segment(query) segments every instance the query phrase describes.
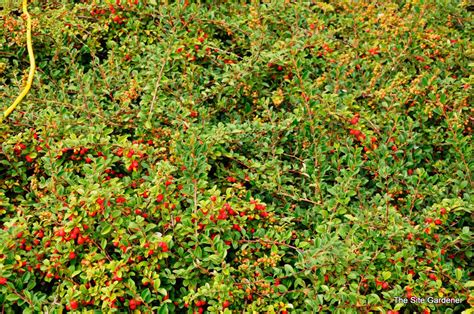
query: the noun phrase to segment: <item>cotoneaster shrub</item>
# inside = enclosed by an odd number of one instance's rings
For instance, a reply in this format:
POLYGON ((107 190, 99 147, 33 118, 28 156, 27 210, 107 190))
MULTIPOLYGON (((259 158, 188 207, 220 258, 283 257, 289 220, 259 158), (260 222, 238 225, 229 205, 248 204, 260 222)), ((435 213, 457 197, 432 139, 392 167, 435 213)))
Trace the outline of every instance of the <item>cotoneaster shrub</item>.
MULTIPOLYGON (((53 1, 29 3, 34 20, 34 43, 38 69, 31 93, 0 129, 0 303, 4 312, 97 312, 219 313, 262 312, 270 313, 459 312, 472 306, 472 191, 472 75, 472 46, 468 37, 472 21, 466 7, 456 2, 418 1, 371 3, 333 1, 308 4, 277 1, 259 4, 198 4, 187 2, 164 5, 153 1, 53 1), (395 303, 395 297, 459 298, 460 304, 395 303)), ((23 19, 15 12, 2 17, 0 64, 1 107, 11 104, 22 84, 27 63, 23 19)))

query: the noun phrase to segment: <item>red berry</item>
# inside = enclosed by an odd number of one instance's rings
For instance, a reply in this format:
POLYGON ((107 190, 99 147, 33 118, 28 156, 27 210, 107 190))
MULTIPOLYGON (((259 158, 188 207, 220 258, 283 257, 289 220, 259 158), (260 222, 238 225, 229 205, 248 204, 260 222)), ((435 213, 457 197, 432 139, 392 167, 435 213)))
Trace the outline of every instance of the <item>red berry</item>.
POLYGON ((159 194, 156 199, 157 202, 162 202, 164 198, 163 194, 159 194))
POLYGON ((227 215, 225 212, 220 212, 217 218, 217 219, 222 220, 226 220, 228 216, 227 215))
POLYGON ((180 218, 179 216, 175 218, 175 220, 177 223, 181 222, 181 216, 180 218))
POLYGON ((389 288, 389 284, 387 282, 383 282, 382 284, 382 288, 384 289, 388 289, 389 288))
POLYGON ((355 136, 357 137, 362 133, 358 130, 352 129, 350 130, 350 134, 355 136))
POLYGON ((167 252, 168 250, 168 245, 164 242, 159 242, 159 244, 158 244, 160 248, 161 248, 163 252, 167 252))
POLYGON ((70 304, 70 308, 74 310, 76 310, 78 307, 78 302, 76 301, 71 301, 70 304))
POLYGON ((66 233, 64 229, 63 228, 59 230, 57 234, 58 236, 63 237, 67 234, 66 233))
POLYGON ((7 281, 7 278, 1 277, 0 278, 0 285, 6 285, 7 281))
POLYGON ((442 223, 443 222, 439 219, 437 219, 433 222, 437 225, 441 225, 442 223))
POLYGON ((429 278, 432 280, 437 280, 437 279, 436 275, 431 273, 430 275, 429 273, 429 278))
POLYGON ((69 255, 69 259, 74 259, 76 256, 75 252, 70 252, 69 255))
POLYGON ((33 158, 31 158, 28 154, 25 158, 28 163, 29 163, 33 162, 33 158))
POLYGON ((446 209, 445 208, 441 208, 440 210, 440 214, 443 215, 447 214, 446 213, 446 209))
POLYGON ((134 160, 133 160, 131 164, 128 168, 128 171, 132 171, 137 169, 139 164, 138 165, 138 161, 134 160))
POLYGON ((227 300, 225 300, 222 305, 224 309, 225 308, 228 308, 230 306, 230 302, 227 300))
POLYGON ((355 115, 350 121, 350 122, 352 125, 356 125, 358 123, 359 119, 359 115, 355 115))
POLYGON ((241 227, 237 224, 234 224, 232 228, 232 229, 237 231, 240 232, 241 231, 241 227))
POLYGON ((433 221, 433 219, 431 218, 426 218, 425 221, 427 223, 432 223, 433 221))

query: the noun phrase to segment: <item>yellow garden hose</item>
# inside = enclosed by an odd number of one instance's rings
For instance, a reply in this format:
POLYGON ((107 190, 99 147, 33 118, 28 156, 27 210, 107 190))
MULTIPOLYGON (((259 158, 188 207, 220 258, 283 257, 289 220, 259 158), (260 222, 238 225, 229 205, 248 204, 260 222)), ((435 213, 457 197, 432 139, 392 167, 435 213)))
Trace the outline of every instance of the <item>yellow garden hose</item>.
POLYGON ((29 56, 30 64, 30 68, 29 72, 26 86, 16 99, 12 105, 6 110, 0 118, 0 124, 10 114, 23 99, 27 94, 31 87, 35 71, 35 61, 32 43, 31 28, 32 26, 31 17, 28 12, 27 7, 27 0, 23 0, 23 12, 26 17, 27 21, 27 48, 29 56))

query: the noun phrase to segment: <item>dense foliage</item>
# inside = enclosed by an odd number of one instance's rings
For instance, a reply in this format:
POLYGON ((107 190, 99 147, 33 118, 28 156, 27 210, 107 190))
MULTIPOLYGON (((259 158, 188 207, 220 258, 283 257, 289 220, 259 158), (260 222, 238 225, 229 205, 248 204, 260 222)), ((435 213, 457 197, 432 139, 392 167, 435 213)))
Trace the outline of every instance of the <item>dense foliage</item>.
MULTIPOLYGON (((289 313, 424 312, 458 313, 473 305, 472 254, 473 167, 472 53, 470 8, 458 1, 413 0, 401 1, 273 1, 262 5, 230 0, 221 5, 187 2, 159 5, 156 1, 52 1, 31 1, 37 72, 30 94, 0 128, 0 302, 2 313, 79 311, 235 313, 244 312, 289 313), (426 302, 427 298, 455 298, 455 304, 426 302), (410 302, 412 297, 425 298, 425 302, 410 302)), ((0 21, 0 108, 5 109, 15 98, 26 79, 28 64, 25 39, 25 24, 19 12, 5 13, 0 21)))

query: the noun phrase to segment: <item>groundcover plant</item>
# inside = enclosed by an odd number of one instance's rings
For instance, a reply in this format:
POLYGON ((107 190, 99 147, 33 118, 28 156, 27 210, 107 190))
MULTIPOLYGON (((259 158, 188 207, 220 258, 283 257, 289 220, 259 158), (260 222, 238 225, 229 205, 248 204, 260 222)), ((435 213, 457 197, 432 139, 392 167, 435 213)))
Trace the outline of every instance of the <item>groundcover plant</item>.
MULTIPOLYGON (((319 1, 178 1, 166 4, 156 0, 78 1, 28 1, 36 69, 30 92, 0 125, 0 313, 126 313, 469 313, 474 302, 472 273, 473 147, 472 83, 473 79, 472 8, 467 1, 406 0, 366 1, 337 0, 319 1)), ((0 108, 2 115, 24 88, 28 79, 27 19, 19 1, 0 1, 0 108)))

